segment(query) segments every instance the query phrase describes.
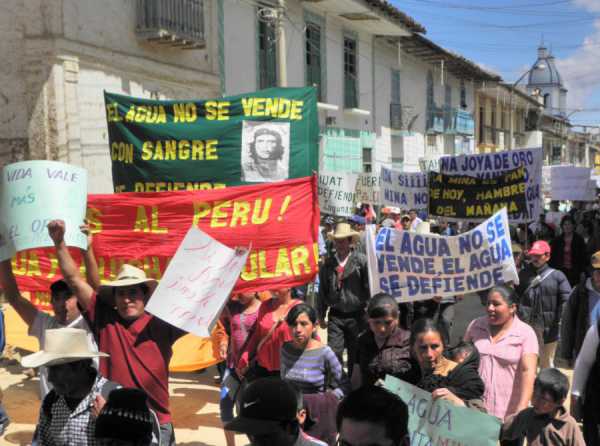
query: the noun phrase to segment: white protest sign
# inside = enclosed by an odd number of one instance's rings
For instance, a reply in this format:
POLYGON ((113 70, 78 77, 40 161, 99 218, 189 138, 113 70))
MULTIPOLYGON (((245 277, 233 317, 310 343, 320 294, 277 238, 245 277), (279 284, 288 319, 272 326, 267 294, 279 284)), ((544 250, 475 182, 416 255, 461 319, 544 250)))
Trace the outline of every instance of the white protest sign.
POLYGON ((320 209, 322 213, 338 216, 347 217, 354 215, 355 204, 355 190, 358 174, 354 173, 349 173, 325 172, 323 171, 319 173, 318 193, 320 209))
POLYGON ((509 217, 512 223, 528 222, 537 219, 541 212, 541 190, 543 155, 542 148, 533 148, 472 155, 464 155, 449 157, 442 157, 439 162, 440 173, 454 175, 466 175, 481 178, 492 178, 524 165, 526 172, 525 176, 526 186, 526 197, 529 211, 527 214, 519 213, 510 214, 509 217))
POLYGON ((220 243, 196 227, 192 227, 187 233, 167 268, 163 277, 146 307, 147 311, 177 327, 201 337, 209 336, 245 264, 249 251, 239 252, 220 243))
POLYGON ((366 241, 371 295, 381 292, 387 293, 400 302, 408 302, 429 299, 435 296, 455 296, 487 289, 495 285, 510 282, 518 283, 518 276, 512 255, 510 234, 506 209, 504 208, 470 231, 457 236, 445 237, 434 234, 420 234, 410 231, 399 231, 393 228, 382 228, 376 236, 373 225, 368 227, 366 241))
POLYGON ((66 226, 65 241, 67 245, 87 249, 87 237, 78 229, 85 219, 87 196, 87 171, 82 168, 54 161, 27 161, 7 165, 2 170, 2 179, 0 185, 0 261, 10 258, 18 251, 40 247, 54 246, 46 228, 49 221, 56 219, 64 219, 66 226))
POLYGON ((385 206, 398 207, 405 210, 414 209, 427 212, 428 208, 428 187, 427 174, 423 173, 405 173, 398 170, 381 167, 381 204, 385 206))
POLYGON ((424 173, 432 172, 439 172, 440 166, 440 157, 419 157, 419 163, 420 171, 424 173))
POLYGON ((550 195, 552 200, 591 201, 595 201, 595 183, 591 179, 591 168, 585 167, 578 167, 567 165, 560 165, 558 166, 551 166, 550 182, 551 184, 551 191, 550 195))
POLYGON ((356 203, 361 203, 380 204, 380 178, 379 174, 364 173, 359 175, 356 183, 355 196, 356 203))

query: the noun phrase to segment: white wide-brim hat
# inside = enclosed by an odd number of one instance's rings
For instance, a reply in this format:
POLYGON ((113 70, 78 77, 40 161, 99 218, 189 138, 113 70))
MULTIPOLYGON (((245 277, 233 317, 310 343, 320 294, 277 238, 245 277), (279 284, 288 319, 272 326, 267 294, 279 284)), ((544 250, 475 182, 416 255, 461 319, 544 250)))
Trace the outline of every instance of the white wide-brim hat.
POLYGON ((26 368, 36 368, 42 366, 49 366, 61 364, 100 357, 108 357, 108 354, 93 349, 90 344, 86 331, 81 329, 71 328, 60 328, 58 329, 46 329, 44 343, 40 351, 29 355, 22 358, 21 365, 26 368))
POLYGON ((338 223, 334 231, 328 234, 328 237, 333 240, 340 239, 344 239, 352 236, 354 243, 360 239, 360 233, 353 230, 349 223, 338 223))
POLYGON ((157 280, 147 277, 145 272, 143 270, 129 264, 123 264, 115 280, 102 284, 100 288, 101 293, 107 291, 112 292, 112 289, 118 287, 132 286, 142 284, 146 284, 150 290, 150 296, 158 284, 157 280))

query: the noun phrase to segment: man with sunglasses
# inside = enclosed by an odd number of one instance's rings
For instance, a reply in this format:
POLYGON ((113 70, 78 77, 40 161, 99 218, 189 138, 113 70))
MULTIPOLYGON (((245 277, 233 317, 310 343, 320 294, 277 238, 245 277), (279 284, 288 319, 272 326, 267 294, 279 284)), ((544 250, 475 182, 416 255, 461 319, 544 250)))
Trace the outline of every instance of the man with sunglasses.
POLYGON ((381 387, 375 386, 364 386, 351 392, 339 405, 336 418, 337 428, 339 433, 338 446, 408 446, 410 442, 408 431, 408 409, 405 403, 397 396, 381 387))
POLYGON ((244 433, 248 436, 251 446, 325 446, 326 444, 309 436, 302 431, 299 418, 304 418, 301 395, 291 384, 275 376, 254 381, 243 392, 239 407, 239 415, 232 421, 225 425, 226 430, 244 433))

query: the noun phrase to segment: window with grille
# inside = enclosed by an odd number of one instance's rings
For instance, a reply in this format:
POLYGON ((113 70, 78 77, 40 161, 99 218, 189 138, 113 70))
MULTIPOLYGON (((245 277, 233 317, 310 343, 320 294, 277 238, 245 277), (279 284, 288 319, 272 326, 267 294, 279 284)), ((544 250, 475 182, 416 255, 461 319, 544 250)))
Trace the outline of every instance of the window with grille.
POLYGON ((344 37, 344 108, 354 108, 358 107, 358 100, 357 87, 358 83, 357 60, 357 41, 350 37, 344 37))
POLYGON ((467 108, 467 95, 466 88, 464 80, 460 80, 460 105, 463 109, 467 108))
POLYGON ((372 171, 372 148, 363 147, 362 151, 363 157, 363 172, 367 173, 371 173, 372 171))
POLYGON ((259 88, 261 89, 273 87, 277 85, 277 73, 276 69, 277 65, 276 52, 276 37, 275 24, 263 20, 259 20, 258 25, 258 57, 259 79, 259 88))
POLYGON ((322 81, 321 38, 322 34, 321 27, 317 24, 307 21, 306 23, 305 40, 306 46, 305 50, 306 62, 306 81, 307 85, 316 87, 319 101, 323 101, 322 94, 322 81))

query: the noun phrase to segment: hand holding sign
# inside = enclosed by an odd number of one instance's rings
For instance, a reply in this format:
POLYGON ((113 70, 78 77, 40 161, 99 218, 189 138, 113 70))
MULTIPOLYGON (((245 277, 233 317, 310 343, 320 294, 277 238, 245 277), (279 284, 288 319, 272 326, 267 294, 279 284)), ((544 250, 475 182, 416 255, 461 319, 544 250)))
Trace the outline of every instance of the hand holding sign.
POLYGON ((48 223, 48 232, 50 237, 56 246, 57 246, 64 242, 65 228, 65 222, 62 220, 53 220, 48 223))
POLYGON ((169 265, 161 281, 146 307, 147 311, 184 330, 202 337, 209 336, 245 264, 249 250, 241 248, 231 249, 215 240, 197 228, 192 227, 186 235, 169 265))

